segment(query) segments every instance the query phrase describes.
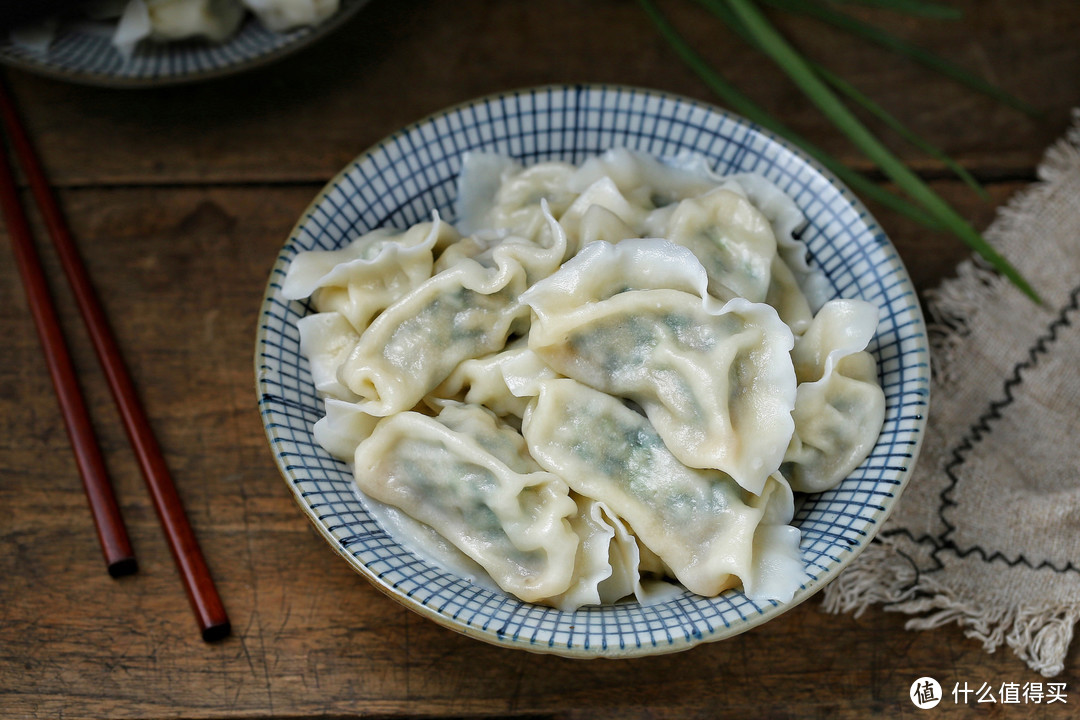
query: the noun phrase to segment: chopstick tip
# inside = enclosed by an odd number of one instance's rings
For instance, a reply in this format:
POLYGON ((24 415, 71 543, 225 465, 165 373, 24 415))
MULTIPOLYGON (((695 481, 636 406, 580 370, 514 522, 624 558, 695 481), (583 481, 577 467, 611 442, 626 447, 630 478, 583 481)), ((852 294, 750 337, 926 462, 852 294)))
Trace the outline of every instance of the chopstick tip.
POLYGON ((227 619, 225 621, 205 627, 202 631, 202 637, 205 642, 214 642, 228 637, 231 633, 231 624, 227 619))
POLYGON ((107 569, 110 576, 114 578, 118 578, 136 573, 138 569, 137 560, 133 557, 127 557, 111 562, 107 565, 107 569))

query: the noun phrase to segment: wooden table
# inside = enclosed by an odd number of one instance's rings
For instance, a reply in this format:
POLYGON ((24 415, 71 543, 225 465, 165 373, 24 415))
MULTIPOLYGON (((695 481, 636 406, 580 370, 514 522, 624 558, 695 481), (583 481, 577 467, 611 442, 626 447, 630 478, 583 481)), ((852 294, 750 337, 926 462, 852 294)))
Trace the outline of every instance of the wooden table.
MULTIPOLYGON (((645 717, 892 717, 917 715, 907 689, 921 675, 936 677, 943 685, 1042 681, 1007 649, 989 655, 954 626, 928 632, 906 632, 904 617, 875 608, 859 618, 824 614, 817 598, 746 634, 679 654, 631 661, 574 661, 495 648, 445 630, 398 606, 349 569, 308 525, 274 466, 256 410, 252 357, 257 311, 270 266, 289 229, 322 185, 360 151, 395 129, 440 108, 483 94, 543 83, 588 81, 649 86, 714 102, 707 88, 678 61, 633 3, 608 0, 532 3, 473 0, 451 3, 375 1, 326 42, 265 69, 205 84, 148 91, 115 91, 69 85, 14 71, 7 72, 86 257, 232 619, 235 633, 223 642, 204 644, 196 628, 106 386, 52 254, 45 252, 65 326, 142 570, 116 581, 104 572, 70 450, 8 247, 0 251, 0 576, 0 718, 177 718, 402 716, 645 717)), ((924 21, 867 9, 861 13, 1003 85, 1044 111, 1041 119, 1028 118, 881 51, 804 20, 782 22, 804 48, 901 115, 985 182, 993 200, 983 203, 934 161, 898 144, 901 155, 979 227, 986 227, 998 206, 1031 181, 1043 149, 1063 133, 1080 98, 1080 4, 1061 1, 967 0, 964 22, 924 21)), ((782 77, 688 2, 668 0, 660 4, 709 59, 800 132, 859 168, 868 167, 782 77)), ((968 253, 959 242, 872 207, 894 240, 920 289, 932 288, 968 253)), ((934 713, 1015 718, 1072 716, 1080 700, 1080 649, 1073 649, 1060 681, 1068 683, 1068 704, 958 707, 949 695, 934 713)))

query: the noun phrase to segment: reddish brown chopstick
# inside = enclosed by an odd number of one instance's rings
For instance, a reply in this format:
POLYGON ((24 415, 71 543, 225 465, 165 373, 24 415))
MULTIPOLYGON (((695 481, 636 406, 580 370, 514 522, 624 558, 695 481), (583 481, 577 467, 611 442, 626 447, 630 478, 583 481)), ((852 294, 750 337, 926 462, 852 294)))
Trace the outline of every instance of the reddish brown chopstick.
POLYGON ((117 577, 135 572, 137 568, 133 550, 108 477, 100 448, 89 417, 67 346, 65 342, 28 221, 19 200, 16 186, 4 145, 0 141, 0 204, 12 243, 12 247, 47 364, 90 507, 97 534, 110 576, 117 577))
POLYGON ((83 317, 149 490, 157 513, 204 639, 215 640, 230 634, 230 623, 155 437, 118 346, 50 184, 11 99, 5 83, 0 80, 0 115, 15 152, 23 168, 83 317))

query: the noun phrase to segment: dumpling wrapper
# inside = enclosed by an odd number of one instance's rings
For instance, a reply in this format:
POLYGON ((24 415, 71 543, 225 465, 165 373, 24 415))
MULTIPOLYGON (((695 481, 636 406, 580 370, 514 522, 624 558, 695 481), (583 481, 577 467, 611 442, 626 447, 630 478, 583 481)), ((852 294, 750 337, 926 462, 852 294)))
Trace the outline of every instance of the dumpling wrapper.
MULTIPOLYGON (((541 466, 565 479, 575 493, 601 501, 628 525, 637 538, 656 555, 684 586, 700 595, 711 596, 756 578, 755 563, 769 563, 773 555, 767 552, 754 558, 755 533, 768 514, 768 505, 779 484, 771 481, 760 496, 748 493, 722 471, 691 469, 678 462, 645 418, 611 396, 566 378, 539 382, 539 393, 527 413, 522 429, 531 454, 541 466)), ((783 596, 793 588, 773 590, 783 596)), ((797 588, 803 579, 799 576, 792 587, 797 588)))
POLYGON ((525 322, 528 312, 517 299, 525 287, 525 273, 519 264, 511 263, 495 268, 486 268, 473 260, 466 260, 431 278, 384 310, 363 333, 340 368, 339 377, 344 385, 359 397, 371 414, 383 416, 413 408, 426 395, 447 378, 462 361, 487 355, 503 348, 509 336, 525 322))
POLYGON ((300 337, 300 350, 307 359, 315 388, 320 395, 346 401, 354 402, 359 398, 338 379, 338 370, 359 339, 359 335, 348 321, 340 313, 334 312, 323 312, 308 315, 297 321, 297 327, 300 337))
POLYGON ((797 386, 790 356, 794 336, 771 307, 736 298, 722 305, 713 298, 672 289, 628 289, 600 300, 611 290, 660 284, 661 288, 702 282, 703 274, 656 257, 665 247, 675 254, 674 246, 657 241, 629 241, 613 246, 592 245, 550 277, 532 287, 521 299, 534 310, 528 347, 558 373, 615 396, 639 403, 673 455, 689 467, 721 469, 750 492, 761 493, 768 477, 780 467, 794 427, 791 415, 797 386))
POLYGON ((821 492, 836 486, 862 463, 873 449, 884 423, 886 399, 877 379, 875 359, 864 349, 873 337, 878 323, 878 309, 871 304, 858 300, 832 300, 824 305, 803 337, 799 339, 792 353, 795 369, 800 380, 793 415, 795 428, 782 468, 795 490, 803 492, 821 492))
POLYGON ((243 4, 251 11, 267 29, 276 32, 282 32, 301 27, 318 25, 336 13, 340 5, 340 0, 242 0, 243 4))
POLYGON ((550 228, 545 215, 548 211, 557 218, 564 213, 578 194, 568 187, 568 179, 575 171, 574 165, 558 162, 544 162, 525 168, 511 159, 488 153, 470 152, 465 154, 459 179, 457 205, 458 226, 465 235, 471 235, 494 228, 500 237, 514 236, 536 241, 550 228))
POLYGON ((113 36, 113 43, 124 56, 130 56, 137 44, 147 38, 163 41, 181 40, 191 38, 204 38, 213 42, 220 42, 231 36, 242 22, 245 11, 239 0, 131 0, 123 10, 113 36))
POLYGON ((770 285, 773 261, 777 254, 777 242, 769 220, 745 197, 726 189, 719 188, 704 195, 683 200, 672 211, 662 234, 666 239, 689 248, 703 265, 710 279, 709 292, 722 300, 740 296, 754 302, 764 302, 770 285))
MULTIPOLYGON (((361 490, 377 500, 393 506, 435 529, 439 534, 480 565, 500 588, 527 602, 538 602, 566 591, 571 585, 579 540, 568 521, 578 510, 564 481, 543 470, 520 472, 527 460, 523 456, 516 471, 496 455, 509 439, 491 426, 479 440, 471 433, 452 429, 447 422, 414 412, 404 412, 382 419, 355 453, 355 477, 361 490)), ((474 428, 476 417, 461 418, 455 419, 474 428)))
POLYGON ((457 400, 485 407, 501 417, 523 418, 528 402, 526 394, 514 391, 518 384, 554 376, 554 372, 543 363, 527 346, 527 338, 521 338, 504 350, 481 358, 473 358, 463 361, 429 396, 433 402, 439 402, 443 399, 457 400))
POLYGON ((291 264, 282 285, 282 295, 289 299, 301 299, 311 296, 318 311, 337 311, 349 321, 357 333, 362 333, 377 314, 431 277, 435 252, 458 241, 461 236, 434 212, 432 222, 418 224, 403 232, 386 229, 378 229, 361 235, 339 250, 314 250, 299 254, 291 264))

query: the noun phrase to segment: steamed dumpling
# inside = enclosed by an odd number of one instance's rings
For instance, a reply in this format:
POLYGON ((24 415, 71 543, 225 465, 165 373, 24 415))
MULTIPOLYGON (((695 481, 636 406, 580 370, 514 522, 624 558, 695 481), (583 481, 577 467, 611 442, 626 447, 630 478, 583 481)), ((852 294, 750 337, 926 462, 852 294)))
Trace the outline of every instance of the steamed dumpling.
POLYGON ((244 9, 238 0, 130 0, 120 20, 113 40, 118 46, 131 48, 142 39, 148 38, 167 41, 194 38, 203 38, 216 42, 224 41, 239 27, 244 15, 244 9))
POLYGON ((181 39, 192 37, 202 37, 215 42, 219 42, 227 38, 236 30, 243 18, 243 8, 237 0, 145 0, 149 12, 153 38, 166 40, 181 39))
POLYGON ((339 7, 339 0, 243 0, 243 4, 252 11, 263 25, 272 31, 281 32, 304 26, 317 25, 336 13, 339 7))
MULTIPOLYGON (((798 530, 787 536, 758 537, 759 526, 790 521, 790 494, 782 477, 774 476, 759 494, 747 493, 726 473, 685 467, 670 453, 647 419, 615 398, 566 378, 540 382, 538 396, 530 406, 522 429, 530 451, 542 467, 565 479, 575 493, 602 500, 690 591, 709 596, 743 583, 753 593, 753 582, 768 571, 759 569, 797 554, 798 530), (770 507, 778 500, 781 508, 770 507)), ((798 573, 789 577, 791 585, 779 592, 789 597, 803 579, 798 573)))
POLYGON ((840 299, 827 302, 792 352, 794 366, 800 382, 793 412, 795 430, 784 459, 784 470, 794 489, 804 492, 820 492, 835 486, 851 473, 867 456, 875 444, 885 418, 885 396, 877 380, 877 368, 873 356, 864 350, 874 335, 878 321, 878 309, 865 301, 840 299))
POLYGON ((119 18, 112 38, 113 45, 124 55, 130 57, 137 45, 144 40, 167 41, 201 39, 213 42, 223 42, 235 34, 249 9, 262 25, 274 32, 285 32, 299 27, 319 24, 338 11, 341 0, 126 0, 103 0, 88 4, 88 15, 95 19, 119 18))
POLYGON ((568 519, 578 511, 563 480, 543 470, 525 453, 522 440, 489 416, 452 404, 437 419, 411 411, 384 418, 358 447, 355 455, 356 477, 361 490, 380 501, 396 507, 433 528, 483 568, 500 587, 526 601, 535 602, 566 592, 573 581, 579 539, 568 519))
POLYGON ((594 245, 546 279, 534 285, 522 298, 534 311, 528 347, 556 371, 600 391, 637 402, 675 457, 688 466, 722 470, 747 490, 760 494, 769 476, 778 469, 792 435, 796 380, 789 353, 794 337, 772 307, 737 297, 722 305, 714 298, 673 288, 704 284, 704 271, 691 254, 684 273, 677 273, 662 260, 686 251, 665 241, 631 241, 615 246, 594 245))

